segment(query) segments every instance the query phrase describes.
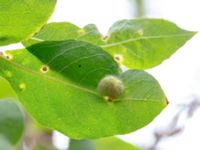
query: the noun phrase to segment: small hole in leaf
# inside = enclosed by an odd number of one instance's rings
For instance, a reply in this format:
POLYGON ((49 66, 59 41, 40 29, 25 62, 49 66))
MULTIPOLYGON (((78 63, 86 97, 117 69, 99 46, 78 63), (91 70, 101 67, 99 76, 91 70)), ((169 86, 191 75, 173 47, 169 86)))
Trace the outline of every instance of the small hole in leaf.
POLYGON ((78 67, 80 68, 81 66, 79 63, 78 67))

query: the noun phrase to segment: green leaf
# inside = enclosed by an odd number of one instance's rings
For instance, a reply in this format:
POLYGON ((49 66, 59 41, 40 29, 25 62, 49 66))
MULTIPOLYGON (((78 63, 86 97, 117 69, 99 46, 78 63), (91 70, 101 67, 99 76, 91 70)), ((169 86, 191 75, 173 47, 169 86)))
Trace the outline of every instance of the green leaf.
POLYGON ((117 138, 113 137, 107 137, 109 138, 104 138, 96 140, 73 140, 73 138, 70 142, 69 149, 67 150, 112 150, 139 150, 139 149, 135 147, 135 146, 125 142, 117 138))
MULTIPOLYGON (((16 93, 14 91, 10 85, 8 81, 0 76, 0 99, 5 98, 13 99, 17 99, 16 93)), ((12 77, 12 76, 11 72, 7 71, 4 71, 4 74, 7 74, 8 77, 12 77)))
POLYGON ((23 115, 21 111, 17 105, 13 102, 8 100, 3 100, 0 100, 0 149, 5 150, 11 150, 8 148, 12 145, 14 145, 18 142, 22 135, 24 127, 23 120, 23 115), (2 148, 3 147, 5 148, 2 148))
MULTIPOLYGON (((11 99, 16 100, 17 98, 17 97, 14 91, 7 80, 1 77, 0 78, 0 149, 5 150, 10 150, 11 148, 11 146, 15 145, 19 140, 21 138, 24 127, 23 120, 23 115, 19 107, 13 102, 9 100, 11 99)), ((7 76, 11 77, 11 74, 8 72, 3 72, 8 75, 7 76)))
MULTIPOLYGON (((129 68, 133 68, 144 69, 150 68, 160 64, 164 60, 168 58, 178 49, 185 44, 185 42, 195 35, 195 32, 191 32, 181 29, 174 24, 168 21, 160 19, 136 19, 132 20, 122 20, 117 22, 110 28, 107 36, 102 36, 94 25, 89 25, 82 29, 70 23, 52 23, 48 24, 37 34, 33 38, 35 43, 41 41, 63 40, 72 39, 76 39, 88 42, 100 46, 105 50, 111 54, 119 64, 124 65, 129 68)), ((28 46, 32 44, 32 40, 24 41, 24 45, 28 46)))
POLYGON ((27 1, 21 0, 14 0, 16 1, 10 0, 0 0, 0 46, 3 45, 7 45, 12 43, 16 43, 29 38, 41 28, 46 22, 50 16, 54 9, 55 3, 56 5, 56 0, 25 0, 27 1))
POLYGON ((100 48, 84 42, 69 40, 71 41, 43 42, 28 48, 29 52, 26 50, 11 51, 6 53, 13 58, 9 60, 4 57, 0 57, 0 72, 11 84, 17 93, 21 102, 27 110, 39 122, 43 125, 50 128, 55 129, 73 138, 96 138, 113 135, 129 133, 147 125, 166 105, 165 96, 157 81, 152 76, 141 70, 131 70, 121 74, 117 65, 110 55, 100 48), (118 76, 124 84, 125 90, 123 94, 114 102, 109 102, 97 92, 97 85, 102 78, 107 74, 118 76), (9 71, 14 75, 11 79, 4 74, 5 69, 9 71))
POLYGON ((46 41, 59 41, 72 39, 84 41, 94 44, 99 45, 103 43, 103 42, 101 39, 101 34, 98 30, 96 26, 94 24, 90 24, 86 26, 83 28, 79 28, 79 27, 68 22, 61 22, 57 23, 51 23, 47 24, 35 35, 31 39, 24 41, 23 42, 24 46, 26 46, 27 47, 39 42, 46 41))
POLYGON ((12 147, 10 143, 8 141, 3 135, 2 137, 0 133, 0 149, 3 150, 11 150, 11 146, 12 147))
POLYGON ((94 141, 90 140, 77 140, 71 139, 70 141, 68 150, 95 150, 95 145, 94 141))

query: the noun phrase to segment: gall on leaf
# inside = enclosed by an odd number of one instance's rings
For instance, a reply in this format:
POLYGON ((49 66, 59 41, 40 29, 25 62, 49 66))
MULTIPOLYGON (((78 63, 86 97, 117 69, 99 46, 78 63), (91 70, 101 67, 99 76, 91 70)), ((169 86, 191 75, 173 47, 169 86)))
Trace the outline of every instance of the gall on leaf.
POLYGON ((124 85, 122 81, 118 78, 114 76, 110 75, 106 76, 99 82, 97 89, 100 94, 101 95, 105 97, 105 99, 111 102, 113 101, 123 94, 124 90, 124 85))

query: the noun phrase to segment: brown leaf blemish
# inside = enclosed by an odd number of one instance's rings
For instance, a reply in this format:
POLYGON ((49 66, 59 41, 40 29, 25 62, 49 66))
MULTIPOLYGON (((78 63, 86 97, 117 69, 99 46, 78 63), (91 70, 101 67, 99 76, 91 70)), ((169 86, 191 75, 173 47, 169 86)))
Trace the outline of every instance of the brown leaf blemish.
POLYGON ((49 67, 47 66, 42 66, 40 70, 41 70, 41 72, 45 73, 49 71, 49 67))
POLYGON ((102 36, 101 40, 102 38, 102 41, 107 41, 109 37, 108 35, 104 35, 106 36, 102 36))
POLYGON ((114 59, 117 63, 121 63, 123 59, 121 55, 116 55, 115 54, 114 59))

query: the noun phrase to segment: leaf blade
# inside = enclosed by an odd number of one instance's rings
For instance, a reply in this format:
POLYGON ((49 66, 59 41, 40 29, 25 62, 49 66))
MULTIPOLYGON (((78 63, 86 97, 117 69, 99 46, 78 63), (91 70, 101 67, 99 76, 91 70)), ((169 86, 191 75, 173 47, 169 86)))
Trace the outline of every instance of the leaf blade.
POLYGON ((135 147, 135 146, 125 142, 115 137, 107 137, 109 138, 104 138, 96 140, 77 140, 71 139, 70 142, 69 146, 69 150, 100 150, 108 150, 112 149, 117 150, 139 150, 139 149, 135 147))
MULTIPOLYGON (((10 101, 13 100, 17 100, 17 96, 13 89, 7 80, 3 78, 0 75, 0 149, 10 150, 12 145, 13 146, 17 144, 17 143, 20 139, 23 133, 24 127, 23 121, 24 122, 23 118, 23 114, 21 110, 17 105, 16 102, 10 101)), ((7 76, 11 77, 11 74, 7 72, 6 71, 7 76)))
POLYGON ((7 45, 12 43, 16 43, 29 38, 35 33, 45 24, 47 20, 50 16, 53 11, 56 1, 57 0, 30 0, 26 1, 18 0, 14 1, 2 0, 0 2, 1 7, 0 12, 0 45, 7 45))
MULTIPOLYGON (((122 20, 117 22, 110 28, 107 36, 103 36, 94 25, 89 25, 89 30, 86 30, 87 26, 83 28, 80 28, 74 25, 73 32, 73 36, 60 32, 62 27, 62 31, 70 28, 66 27, 73 24, 69 23, 55 23, 47 24, 41 32, 45 30, 45 34, 41 35, 35 35, 36 39, 34 42, 40 42, 38 40, 45 40, 49 41, 54 40, 60 40, 75 39, 88 42, 102 47, 105 50, 111 54, 116 61, 120 64, 124 65, 129 68, 140 69, 144 69, 151 68, 158 65, 168 58, 187 42, 192 37, 197 33, 184 30, 180 28, 174 24, 168 21, 161 19, 133 19, 131 20, 122 20), (51 36, 51 38, 48 37, 51 36)), ((28 41, 25 41, 26 44, 32 44, 28 41)))
MULTIPOLYGON (((126 92, 121 97, 123 100, 112 103, 106 102, 104 98, 98 94, 95 87, 100 79, 106 75, 111 73, 110 71, 105 72, 98 77, 98 81, 96 74, 90 77, 92 84, 87 82, 83 84, 78 83, 78 78, 74 79, 68 77, 72 74, 81 78, 83 74, 80 74, 81 71, 87 74, 87 71, 79 69, 76 64, 76 70, 67 73, 61 72, 52 66, 61 63, 66 64, 74 60, 68 61, 69 57, 65 57, 65 60, 59 59, 50 65, 50 63, 48 72, 41 72, 40 68, 47 62, 53 58, 60 49, 66 52, 64 49, 69 48, 70 42, 77 46, 79 41, 63 41, 59 42, 47 42, 35 45, 31 55, 27 50, 22 50, 6 52, 13 56, 11 61, 0 56, 0 72, 5 78, 4 70, 8 70, 16 75, 12 78, 7 78, 10 82, 17 93, 21 102, 24 106, 32 115, 39 122, 43 125, 52 129, 55 129, 73 138, 95 138, 113 135, 116 134, 124 134, 138 129, 149 123, 166 105, 164 93, 158 83, 153 77, 141 70, 136 70, 140 73, 137 77, 141 76, 141 78, 137 79, 137 82, 146 82, 146 89, 153 89, 153 94, 157 94, 155 96, 151 97, 151 92, 147 93, 142 89, 145 84, 141 84, 140 93, 142 95, 131 94, 126 92), (27 86, 23 89, 18 85, 23 84, 27 86), (145 110, 151 112, 147 114, 140 110, 145 110), (126 100, 127 95, 133 99, 126 100), (49 50, 53 47, 53 51, 49 50), (134 95, 138 100, 134 99, 134 95), (153 97, 155 100, 151 101, 153 97), (48 58, 45 57, 49 54, 48 58)), ((131 92, 136 86, 130 87, 129 84, 135 84, 134 74, 136 73, 131 71, 121 75, 118 72, 118 68, 111 56, 102 50, 87 43, 86 45, 87 49, 81 48, 87 55, 89 51, 101 52, 107 60, 108 58, 110 62, 103 67, 107 68, 111 67, 112 73, 127 82, 124 82, 125 85, 131 92), (128 76, 134 79, 130 82, 125 80, 122 76, 128 76)), ((95 64, 102 62, 102 58, 95 57, 93 61, 96 60, 95 64)), ((67 55, 75 58, 77 55, 67 55)), ((75 52, 79 53, 79 51, 75 47, 75 52)), ((86 67, 92 68, 95 67, 90 65, 86 67)))

